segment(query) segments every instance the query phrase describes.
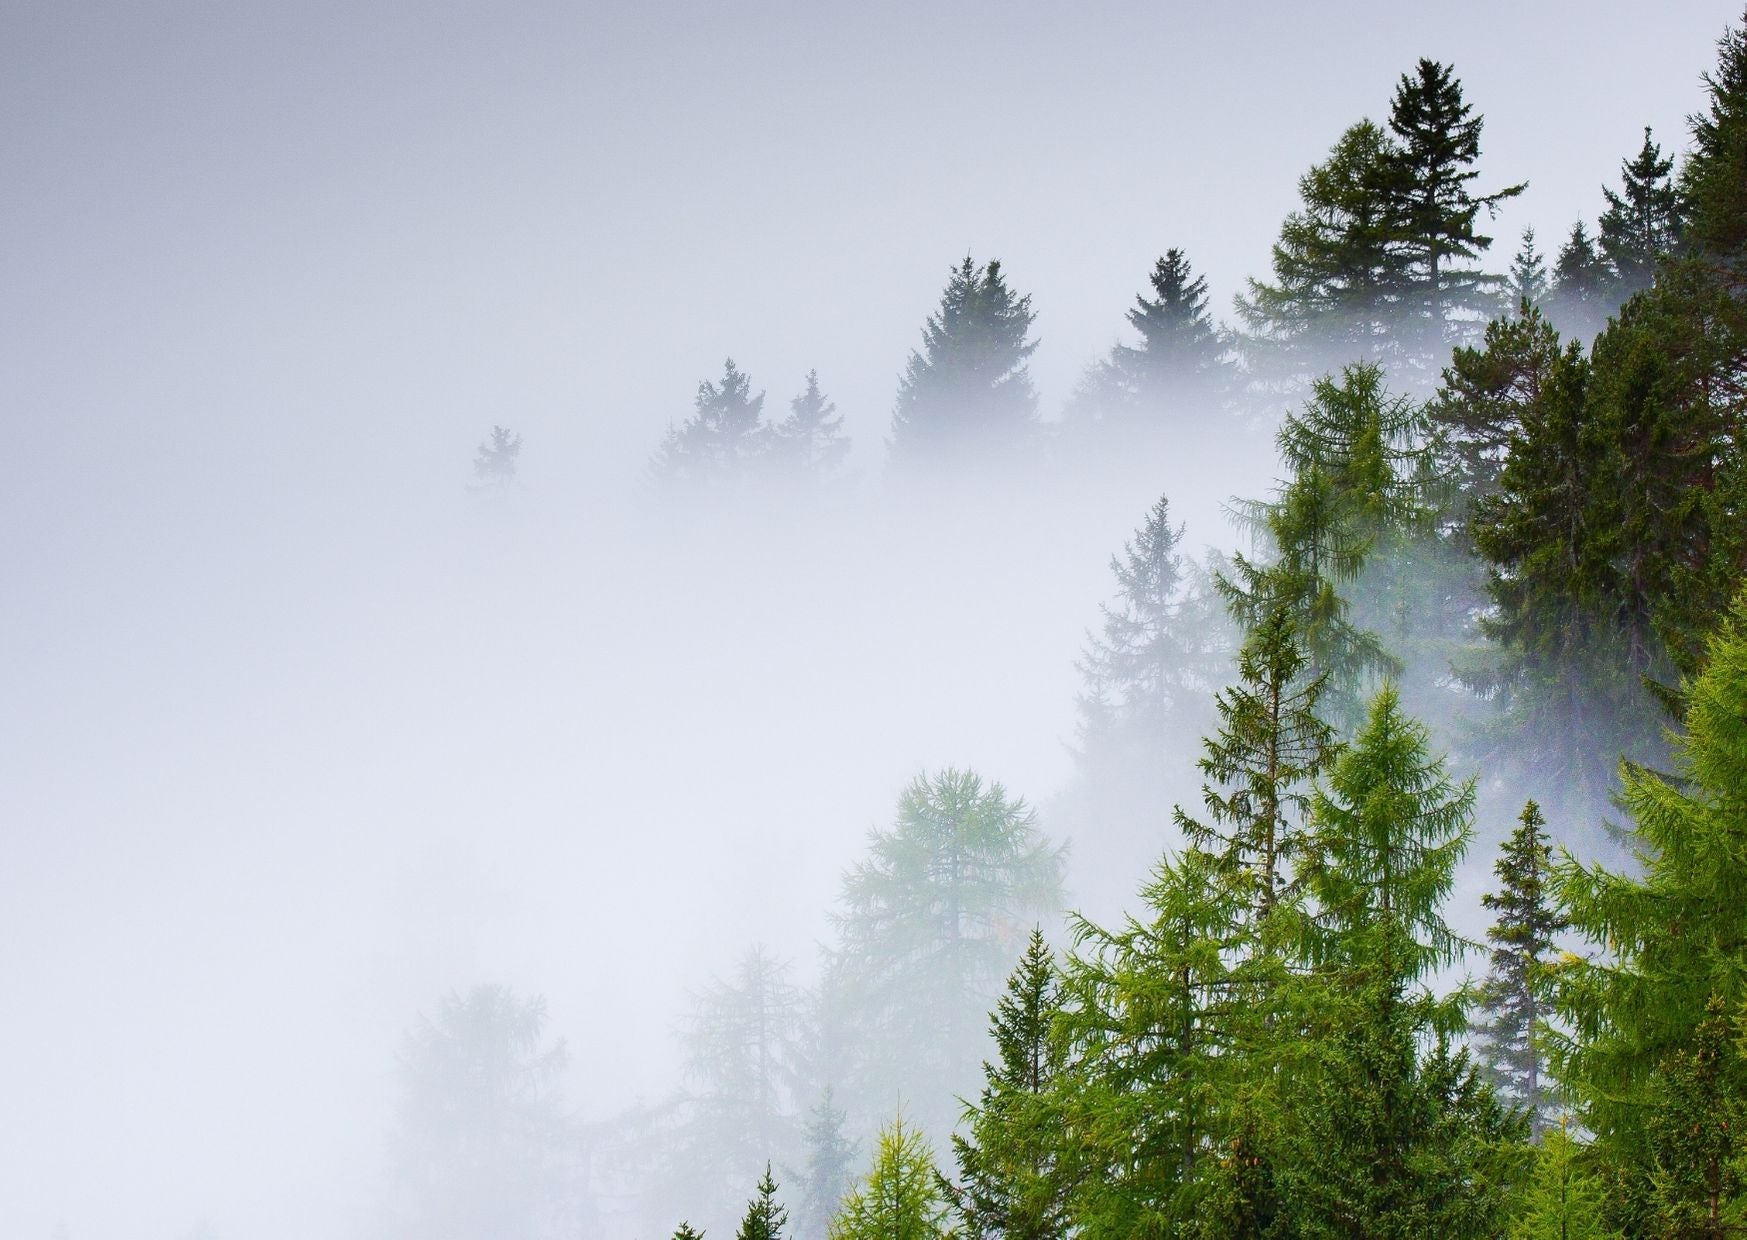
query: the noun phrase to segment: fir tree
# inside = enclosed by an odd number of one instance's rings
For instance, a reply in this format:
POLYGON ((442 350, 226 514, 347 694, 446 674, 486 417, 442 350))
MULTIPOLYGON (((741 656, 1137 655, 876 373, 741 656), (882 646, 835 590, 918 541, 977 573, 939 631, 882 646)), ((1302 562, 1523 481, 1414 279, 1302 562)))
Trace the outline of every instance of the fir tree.
POLYGON ((768 1162, 757 1184, 754 1197, 749 1201, 737 1234, 737 1240, 782 1240, 783 1230, 787 1223, 787 1211, 775 1198, 777 1185, 773 1178, 768 1162))
POLYGON ((1467 526, 1482 501, 1497 493, 1511 444, 1522 436, 1526 411, 1537 403, 1561 352, 1558 334, 1526 297, 1519 315, 1490 322, 1481 345, 1457 347, 1428 412, 1439 434, 1439 447, 1448 460, 1454 499, 1454 516, 1466 542, 1467 526))
POLYGON ((966 1107, 963 1118, 966 1132, 951 1137, 960 1180, 951 1192, 967 1236, 1033 1240, 1054 1240, 1067 1234, 1066 1185, 1060 1162, 1061 1133, 1054 1093, 1064 1068, 1065 1046, 1056 1024, 1061 1008, 1060 985, 1051 954, 1039 929, 1034 929, 1025 955, 1011 976, 990 1020, 998 1062, 984 1064, 985 1083, 977 1103, 966 1107))
POLYGON ((1525 227, 1519 248, 1510 267, 1507 283, 1507 291, 1512 305, 1539 308, 1551 291, 1551 283, 1544 259, 1536 244, 1533 227, 1525 227))
POLYGON ((1176 405, 1196 416, 1204 416, 1210 404, 1218 401, 1231 372, 1225 344, 1209 313, 1206 277, 1194 275, 1183 250, 1173 248, 1157 261, 1148 279, 1153 295, 1139 294, 1126 319, 1140 336, 1139 346, 1117 345, 1110 363, 1140 407, 1155 417, 1176 405))
POLYGON ((1038 343, 1028 337, 1034 317, 1028 296, 1017 296, 1009 287, 998 260, 980 267, 968 255, 952 273, 937 310, 925 323, 922 349, 911 353, 899 389, 889 444, 894 462, 904 466, 960 466, 977 458, 1009 454, 1030 438, 1036 420, 1036 397, 1026 364, 1038 343))
POLYGON ((1178 809, 1175 822, 1193 844, 1218 856, 1226 868, 1241 875, 1254 920, 1260 926, 1283 898, 1303 841, 1303 820, 1310 784, 1325 768, 1335 753, 1332 729, 1316 712, 1325 677, 1306 678, 1306 657, 1298 645, 1290 613, 1279 607, 1266 614, 1243 646, 1238 663, 1239 681, 1215 695, 1221 730, 1206 742, 1198 765, 1205 779, 1203 798, 1209 821, 1204 825, 1178 809))
POLYGON ((1524 191, 1523 183, 1481 196, 1473 192, 1483 121, 1464 100, 1461 86, 1449 66, 1422 58, 1411 75, 1402 75, 1392 101, 1389 126, 1396 143, 1388 155, 1390 215, 1408 269, 1404 308, 1417 324, 1420 339, 1414 342, 1415 355, 1440 358, 1467 323, 1491 319, 1497 279, 1468 264, 1489 249, 1492 238, 1476 231, 1477 215, 1524 191))
POLYGON ((682 1221, 674 1233, 671 1240, 704 1240, 705 1233, 695 1229, 687 1222, 682 1221))
POLYGON ((518 459, 522 446, 522 437, 500 426, 494 426, 489 440, 478 447, 473 465, 476 491, 503 492, 515 483, 518 459))
POLYGON ((1364 121, 1347 129, 1324 163, 1314 166, 1298 183, 1303 206, 1288 215, 1272 253, 1272 283, 1251 280, 1236 304, 1251 335, 1246 345, 1253 369, 1291 391, 1324 369, 1330 360, 1388 360, 1390 326, 1406 276, 1406 261, 1395 240, 1389 195, 1395 149, 1390 137, 1371 121, 1364 121))
POLYGON ((881 1133, 874 1163, 865 1181, 850 1193, 830 1227, 829 1240, 942 1240, 951 1235, 949 1207, 942 1193, 930 1146, 919 1130, 905 1125, 901 1117, 881 1133))
POLYGON ((796 1233, 807 1240, 823 1236, 830 1222, 852 1186, 854 1146, 845 1134, 846 1113, 835 1105, 832 1089, 827 1085, 805 1128, 806 1165, 800 1177, 802 1194, 796 1233))
POLYGON ((1608 206, 1599 220, 1599 249, 1614 273, 1614 299, 1621 303, 1652 284, 1659 260, 1675 251, 1680 241, 1681 221, 1679 195, 1671 177, 1673 157, 1663 157, 1647 126, 1639 155, 1621 164, 1622 192, 1602 189, 1608 206))
POLYGON ((850 449, 850 442, 842 429, 842 419, 835 406, 820 389, 816 371, 808 371, 805 389, 791 401, 789 415, 771 429, 770 451, 773 463, 779 471, 797 479, 824 479, 839 468, 850 449))
POLYGON ((768 446, 768 429, 761 420, 765 393, 751 394, 751 380, 728 358, 719 384, 704 380, 698 385, 692 416, 678 427, 671 427, 651 462, 652 473, 659 481, 715 488, 742 484, 760 469, 768 446))
MULTIPOLYGON (((1572 927, 1598 949, 1588 958, 1567 957, 1554 972, 1556 1011, 1570 1029, 1552 1039, 1549 1048, 1554 1074, 1582 1107, 1582 1121, 1596 1136, 1597 1153, 1627 1181, 1621 1199, 1644 1199, 1646 1175, 1668 1133, 1656 1130, 1655 1119, 1683 1088, 1681 1073, 1705 1068, 1693 1061, 1682 1070, 1676 1057, 1693 1050, 1716 1001, 1727 1012, 1739 1011, 1747 993, 1747 961, 1742 952, 1742 892, 1747 890, 1747 756, 1747 598, 1742 598, 1712 637, 1704 670, 1686 684, 1686 734, 1676 742, 1672 777, 1634 766, 1624 769, 1622 798, 1636 829, 1638 872, 1620 873, 1565 857, 1555 868, 1555 892, 1572 927)), ((1721 1087, 1742 1098, 1739 1061, 1721 1087)))
POLYGON ((1547 315, 1563 335, 1586 341, 1602 328, 1615 305, 1609 293, 1610 275, 1606 263, 1581 219, 1576 224, 1556 255, 1551 292, 1547 300, 1547 315))
POLYGON ((1548 1100, 1538 1025, 1544 1015, 1540 991, 1555 936, 1564 924, 1549 902, 1550 852, 1543 816, 1535 802, 1529 801, 1494 867, 1501 889, 1483 896, 1482 904, 1496 913, 1496 921, 1487 934, 1492 945, 1490 973, 1476 994, 1482 1017, 1475 1029, 1490 1082, 1502 1097, 1527 1111, 1531 1140, 1538 1144, 1546 1127, 1548 1100))

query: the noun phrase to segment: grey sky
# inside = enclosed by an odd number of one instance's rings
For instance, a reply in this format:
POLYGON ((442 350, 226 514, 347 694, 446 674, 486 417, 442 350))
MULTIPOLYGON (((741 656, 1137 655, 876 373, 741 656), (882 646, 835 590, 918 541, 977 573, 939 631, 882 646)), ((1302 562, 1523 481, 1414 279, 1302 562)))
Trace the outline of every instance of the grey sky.
MULTIPOLYGON (((0 465, 0 996, 0 1234, 174 1234, 207 1209, 241 1234, 341 1234, 380 1141, 395 1035, 431 996, 484 975, 551 995, 556 1028, 605 1073, 577 1089, 594 1115, 659 1088, 667 1029, 684 992, 757 936, 800 956, 822 929, 835 875, 919 764, 964 761, 1041 798, 1066 771, 1077 641, 1108 585, 1104 561, 1154 496, 1089 498, 1083 523, 960 565, 924 526, 847 548, 873 568, 823 585, 783 576, 784 539, 742 579, 718 568, 707 543, 656 569, 632 493, 661 431, 730 353, 780 407, 815 367, 876 475, 897 377, 955 259, 999 257, 1039 313, 1034 373, 1051 415, 1084 365, 1112 344, 1155 256, 1179 245, 1212 283, 1218 313, 1266 257, 1300 175, 1358 117, 1383 117, 1395 81, 1421 54, 1453 63, 1486 123, 1483 188, 1532 183, 1496 223, 1500 268, 1528 223, 1550 253, 1651 126, 1675 150, 1736 2, 1418 5, 733 5, 24 4, 0 11, 0 406, 7 430, 0 465), (464 504, 469 457, 494 422, 523 431, 531 534, 498 541, 464 504)), ((1209 495, 1263 488, 1260 476, 1201 479, 1209 495)))

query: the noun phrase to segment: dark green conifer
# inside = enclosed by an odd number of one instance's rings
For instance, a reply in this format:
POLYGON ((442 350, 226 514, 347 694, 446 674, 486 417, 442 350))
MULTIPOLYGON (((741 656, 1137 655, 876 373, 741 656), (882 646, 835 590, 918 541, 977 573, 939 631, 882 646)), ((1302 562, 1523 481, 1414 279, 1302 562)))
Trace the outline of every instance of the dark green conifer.
POLYGON ((1747 275, 1741 260, 1747 255, 1747 17, 1745 13, 1740 24, 1725 30, 1718 42, 1718 67, 1703 77, 1709 96, 1705 110, 1689 118, 1694 146, 1683 168, 1680 188, 1688 219, 1686 238, 1728 284, 1738 288, 1747 275))
POLYGON ((977 1103, 965 1107, 962 1131, 951 1138, 960 1176, 951 1193, 966 1236, 1032 1240, 1055 1240, 1068 1234, 1067 1183, 1061 1164, 1062 1133, 1056 1091, 1065 1063, 1065 1042, 1057 1023, 1061 1009, 1060 982, 1041 930, 1034 929, 1024 956, 1012 974, 990 1020, 997 1060, 984 1063, 985 1082, 977 1103))
POLYGON ((1483 1063, 1495 1091, 1528 1114, 1531 1141, 1539 1143, 1548 1123, 1549 1096, 1539 1024, 1546 1014, 1540 995, 1555 936, 1565 926, 1550 900, 1550 849, 1540 808, 1534 801, 1528 801, 1494 868, 1501 887, 1483 896, 1482 904, 1497 915, 1487 937, 1492 945, 1490 972, 1476 994, 1481 1017, 1474 1025, 1483 1063))
POLYGON ((1507 283, 1507 292, 1512 307, 1528 306, 1539 308, 1552 288, 1544 258, 1536 244, 1533 227, 1525 227, 1519 248, 1510 267, 1507 283))
POLYGON ((1645 127, 1643 145, 1637 156, 1621 164, 1622 192, 1603 187, 1607 207, 1600 218, 1598 239, 1601 253, 1612 269, 1615 300, 1621 303, 1652 284, 1658 263, 1678 247, 1682 224, 1679 194, 1672 180, 1673 156, 1664 157, 1645 127))
POLYGON ((773 1178, 769 1163, 757 1184, 754 1197, 749 1201, 737 1234, 737 1240, 782 1240, 783 1230, 787 1223, 787 1211, 775 1198, 777 1185, 773 1178))
POLYGON ((999 260, 979 267, 969 255, 952 272, 937 309, 924 324, 922 349, 911 353, 899 389, 889 445, 894 462, 903 467, 958 466, 1011 453, 1030 438, 1036 421, 1036 397, 1026 364, 1038 343, 1028 337, 1034 317, 1029 296, 1017 296, 1008 285, 999 260))

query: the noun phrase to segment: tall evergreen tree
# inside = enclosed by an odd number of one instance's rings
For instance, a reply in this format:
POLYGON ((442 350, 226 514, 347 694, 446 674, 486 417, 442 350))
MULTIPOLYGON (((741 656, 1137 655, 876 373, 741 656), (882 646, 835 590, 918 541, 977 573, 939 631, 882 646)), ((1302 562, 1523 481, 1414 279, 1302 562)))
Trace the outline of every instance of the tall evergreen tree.
MULTIPOLYGON (((1738 1012, 1747 996, 1747 956, 1742 953, 1742 892, 1747 890, 1747 717, 1747 597, 1738 601, 1709 643, 1704 670, 1686 685, 1686 733, 1676 744, 1672 777, 1634 766, 1624 769, 1622 798, 1636 829, 1638 872, 1623 873, 1565 858, 1555 867, 1555 892, 1573 929, 1596 946, 1593 955, 1566 958, 1554 973, 1556 1011, 1569 1028, 1549 1041, 1555 1075, 1580 1104, 1583 1124, 1595 1133, 1597 1152, 1623 1182, 1615 1202, 1644 1201, 1654 1187, 1658 1143, 1668 1138, 1654 1126, 1686 1085, 1680 1074, 1716 1066, 1690 1063, 1683 1069, 1676 1058, 1699 1043, 1714 1000, 1727 1012, 1738 1012)), ((1715 1087, 1737 1100, 1747 1097, 1747 1077, 1736 1059, 1715 1087)), ((1740 1209, 1739 1193, 1718 1208, 1740 1209)))
POLYGON ((1551 291, 1547 299, 1546 312, 1561 334, 1586 342, 1605 325, 1608 316, 1617 304, 1611 299, 1609 267, 1581 219, 1574 226, 1556 256, 1551 291))
POLYGON ((1185 415, 1200 419, 1215 411, 1232 377, 1227 345, 1209 313, 1206 277, 1195 275, 1183 251, 1174 247, 1158 260, 1149 276, 1152 297, 1140 293, 1126 317, 1141 339, 1137 346, 1119 344, 1112 352, 1110 366, 1142 417, 1163 429, 1170 422, 1182 427, 1185 415))
POLYGON ((1713 995, 1690 1045, 1670 1054, 1657 1069, 1650 1083, 1652 1109, 1648 1127, 1651 1158, 1647 1212, 1653 1234, 1719 1240, 1747 1233, 1747 1140, 1742 1137, 1743 1122, 1747 1120, 1747 1064, 1737 1046, 1724 1003, 1713 995))
POLYGON ((928 1141, 916 1128, 906 1126, 901 1117, 881 1133, 875 1160, 865 1181, 852 1192, 831 1224, 829 1240, 944 1240, 951 1235, 949 1207, 940 1188, 940 1180, 928 1141))
POLYGON ((673 1234, 672 1240, 704 1240, 705 1233, 694 1228, 687 1222, 682 1221, 673 1234))
POLYGON ((1449 66, 1421 58, 1412 74, 1400 77, 1391 106, 1389 128, 1396 142, 1388 155, 1390 216, 1407 268, 1403 310, 1410 316, 1413 356, 1440 359, 1452 344, 1493 316, 1498 279, 1469 264, 1490 248, 1493 239, 1475 230, 1479 213, 1523 192, 1523 183, 1480 196, 1473 192, 1483 121, 1464 100, 1461 84, 1449 66))
POLYGON ((922 349, 911 353, 899 389, 889 445, 894 462, 902 466, 959 467, 982 458, 1012 453, 1032 435, 1036 418, 1036 397, 1026 363, 1038 344, 1028 336, 1035 317, 1028 296, 1017 296, 1009 286, 998 260, 979 267, 969 255, 952 272, 937 309, 924 324, 922 349))
POLYGON ((901 793, 894 829, 871 834, 868 859, 855 865, 844 881, 835 922, 839 941, 827 964, 828 1018, 836 1023, 852 1061, 844 1080, 857 1110, 864 1114, 913 1098, 922 1124, 944 1133, 956 1118, 950 1099, 972 1088, 985 1044, 985 1014, 1023 946, 1023 925, 1060 912, 1063 851, 1041 836, 1033 809, 973 772, 951 768, 919 776, 901 793))
POLYGON ((761 419, 765 393, 752 394, 750 378, 728 358, 720 382, 701 381, 697 389, 692 416, 680 425, 670 428, 651 462, 651 472, 658 481, 701 487, 718 488, 742 484, 760 469, 768 446, 769 431, 761 419))
POLYGON ((1217 858, 1192 848, 1164 858, 1142 894, 1146 913, 1114 931, 1076 920, 1077 949, 1064 966, 1064 1026, 1073 1040, 1073 1061, 1064 1098, 1063 1130, 1073 1133, 1070 1211, 1079 1235, 1091 1238, 1176 1234, 1195 1217, 1204 1156, 1226 1125, 1223 1113, 1241 1057, 1230 1053, 1252 1010, 1231 969, 1242 940, 1242 901, 1217 858))
POLYGON ((1494 869, 1501 888, 1482 897, 1483 905, 1497 914, 1487 936, 1492 945, 1490 972, 1476 994, 1481 1015, 1475 1030, 1489 1079, 1500 1096, 1527 1111, 1531 1140, 1538 1145, 1547 1126, 1549 1101, 1539 1023, 1545 1015, 1540 993, 1556 935, 1564 924, 1549 901, 1550 849, 1539 805, 1529 800, 1494 869))
POLYGON ((782 1240, 783 1230, 787 1223, 787 1211, 775 1198, 777 1186, 768 1163, 756 1186, 755 1195, 748 1203, 737 1234, 737 1240, 782 1240))
POLYGON ((828 477, 840 467, 851 447, 835 405, 821 391, 816 371, 808 371, 804 390, 791 400, 788 415, 772 427, 769 450, 776 473, 798 480, 816 480, 828 477))
POLYGON ((1643 145, 1637 156, 1621 164, 1622 192, 1603 187, 1607 206, 1599 221, 1599 248, 1613 271, 1615 300, 1621 303, 1652 284, 1658 262, 1677 250, 1682 224, 1679 194, 1672 178, 1673 158, 1663 156, 1646 126, 1643 145))
POLYGON ((1297 643, 1291 615, 1284 607, 1267 612, 1246 642, 1238 659, 1239 682, 1219 692, 1215 699, 1221 725, 1217 735, 1205 741, 1199 768, 1207 781, 1202 792, 1208 818, 1206 825, 1177 809, 1175 822, 1194 845, 1217 856, 1227 870, 1240 876, 1254 922, 1263 924, 1284 896, 1303 843, 1304 819, 1310 785, 1324 770, 1336 752, 1331 728, 1316 711, 1326 677, 1306 677, 1306 657, 1297 643))
POLYGON ((1558 1128, 1548 1130, 1536 1152, 1532 1172, 1523 1189, 1509 1234, 1510 1240, 1618 1240, 1619 1234, 1605 1224, 1605 1191, 1601 1181, 1584 1162, 1584 1148, 1568 1133, 1564 1119, 1558 1128))
POLYGON ((1406 260, 1395 238, 1389 194, 1397 152, 1388 134, 1368 120, 1348 128, 1325 161, 1313 167, 1298 183, 1303 206, 1288 215, 1272 253, 1272 283, 1252 279, 1236 305, 1251 335, 1246 344, 1253 371, 1292 392, 1332 365, 1356 360, 1379 361, 1392 357, 1390 328, 1407 274, 1406 260))
POLYGON ((1537 246, 1533 227, 1525 227, 1519 248, 1512 261, 1507 280, 1507 292, 1512 306, 1540 307, 1551 290, 1551 282, 1543 256, 1537 246))
POLYGON ((1055 1093, 1065 1066, 1065 1043, 1058 1026, 1061 987, 1052 957, 1040 929, 1036 929, 990 1020, 998 1062, 984 1062, 985 1083, 977 1102, 964 1110, 964 1132, 953 1134, 952 1145, 960 1177, 951 1194, 966 1236, 1032 1240, 1057 1240, 1067 1234, 1067 1182, 1061 1162, 1061 1134, 1055 1093))

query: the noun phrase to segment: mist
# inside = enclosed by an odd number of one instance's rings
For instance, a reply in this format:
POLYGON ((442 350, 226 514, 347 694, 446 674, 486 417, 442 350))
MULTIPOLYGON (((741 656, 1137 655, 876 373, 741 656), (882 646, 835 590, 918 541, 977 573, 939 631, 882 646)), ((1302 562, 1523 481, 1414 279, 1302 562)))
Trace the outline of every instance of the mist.
MULTIPOLYGON (((0 1233, 23 1237, 383 1235, 408 1035, 449 996, 488 983, 546 1001, 542 1046, 563 1040, 562 1103, 597 1152, 684 1087, 684 1027, 698 995, 762 943, 803 988, 817 983, 843 880, 918 773, 968 767, 1039 811, 1039 832, 1067 848, 1064 910, 1118 917, 1176 834, 1167 804, 1199 802, 1191 744, 1156 815, 1092 821, 1075 803, 1078 660, 1114 591, 1109 562, 1164 495, 1191 561, 1250 548, 1227 503, 1271 494, 1281 478, 1269 416, 1210 419, 1142 453, 1076 455, 1059 413, 1166 247, 1186 245, 1221 317, 1267 256, 1300 174, 1422 54, 1454 62, 1486 122, 1488 176, 1532 184, 1492 222, 1497 268, 1526 224, 1551 241, 1592 204, 1645 123, 1677 147, 1729 4, 1692 2, 1654 13, 1484 4, 1438 18, 1374 4, 1229 17, 1114 3, 1059 13, 985 5, 898 8, 530 6, 490 18, 456 5, 411 18, 388 7, 16 6, 0 22, 0 143, 11 169, 1 244, 0 408, 5 410, 0 801, 0 1233), (1038 409, 1062 451, 928 485, 889 477, 885 447, 899 375, 953 263, 996 256, 1036 309, 1038 409), (854 444, 845 469, 818 492, 675 497, 650 480, 650 453, 731 355, 777 414, 816 369, 854 444), (498 424, 524 437, 513 487, 482 494, 470 462, 498 424), (1571 55, 1540 54, 1580 24, 1571 55)), ((597 1161, 582 1235, 644 1235, 688 1217, 719 1235, 743 1200, 660 1200, 597 1161)), ((1478 846, 1457 900, 1475 935, 1490 849, 1478 846)), ((855 1116, 859 1159, 883 1116, 855 1116)))

